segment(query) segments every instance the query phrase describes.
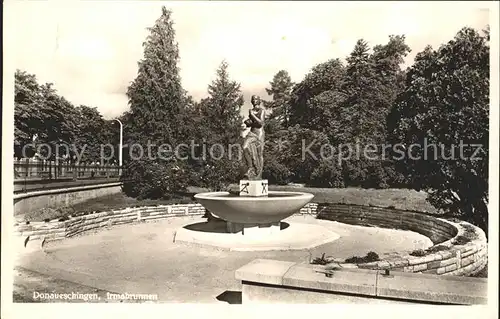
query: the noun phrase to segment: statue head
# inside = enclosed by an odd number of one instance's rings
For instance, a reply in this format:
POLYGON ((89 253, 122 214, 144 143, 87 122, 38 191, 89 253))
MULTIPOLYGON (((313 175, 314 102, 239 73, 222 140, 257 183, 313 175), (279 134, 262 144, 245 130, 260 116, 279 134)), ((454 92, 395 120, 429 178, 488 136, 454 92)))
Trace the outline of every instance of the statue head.
POLYGON ((261 104, 261 100, 259 96, 255 95, 252 95, 251 99, 251 103, 255 108, 255 106, 259 106, 261 104))

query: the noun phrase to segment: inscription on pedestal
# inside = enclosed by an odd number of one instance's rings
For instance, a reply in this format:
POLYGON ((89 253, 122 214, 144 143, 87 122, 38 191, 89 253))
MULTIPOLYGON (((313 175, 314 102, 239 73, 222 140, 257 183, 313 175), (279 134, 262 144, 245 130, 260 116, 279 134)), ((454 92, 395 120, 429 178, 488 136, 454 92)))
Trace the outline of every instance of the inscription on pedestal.
POLYGON ((240 180, 240 193, 239 191, 240 196, 250 196, 255 197, 264 196, 268 196, 268 180, 240 180))

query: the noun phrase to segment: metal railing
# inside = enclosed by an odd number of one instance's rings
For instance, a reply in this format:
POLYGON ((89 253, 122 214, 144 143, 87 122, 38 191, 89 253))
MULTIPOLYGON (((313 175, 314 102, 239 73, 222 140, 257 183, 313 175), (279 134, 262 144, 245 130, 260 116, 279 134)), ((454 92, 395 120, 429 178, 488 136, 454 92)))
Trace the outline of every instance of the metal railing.
POLYGON ((108 178, 119 177, 121 172, 121 167, 117 165, 101 165, 93 163, 85 164, 77 164, 61 161, 60 162, 31 159, 22 159, 20 160, 14 159, 14 181, 39 180, 68 180, 108 178))

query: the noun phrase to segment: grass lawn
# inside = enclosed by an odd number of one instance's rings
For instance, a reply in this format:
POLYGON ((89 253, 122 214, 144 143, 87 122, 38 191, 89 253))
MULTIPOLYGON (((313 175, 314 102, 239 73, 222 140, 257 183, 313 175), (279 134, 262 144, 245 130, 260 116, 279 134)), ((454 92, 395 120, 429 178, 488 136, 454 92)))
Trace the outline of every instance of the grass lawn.
MULTIPOLYGON (((429 204, 426 200, 426 193, 405 189, 382 189, 378 190, 372 189, 347 188, 339 189, 296 187, 290 186, 270 186, 270 190, 291 191, 307 192, 316 195, 312 202, 321 203, 339 203, 370 206, 387 207, 392 207, 405 210, 411 210, 432 213, 436 213, 436 209, 429 204)), ((167 205, 171 204, 188 203, 194 202, 193 195, 197 193, 207 191, 206 189, 191 187, 183 197, 169 200, 140 200, 129 197, 122 193, 93 199, 67 207, 55 209, 45 209, 24 213, 24 221, 40 221, 58 219, 69 215, 74 216, 91 212, 99 212, 120 209, 129 207, 167 205)), ((237 190, 238 185, 232 185, 231 188, 237 190)))
POLYGON ((404 189, 372 189, 350 188, 340 188, 336 189, 330 188, 315 188, 301 187, 279 186, 271 186, 269 190, 294 191, 307 192, 315 195, 313 202, 320 203, 340 203, 367 206, 388 207, 393 207, 399 209, 416 211, 430 213, 437 213, 437 209, 427 202, 427 193, 422 191, 418 192, 414 190, 404 189))

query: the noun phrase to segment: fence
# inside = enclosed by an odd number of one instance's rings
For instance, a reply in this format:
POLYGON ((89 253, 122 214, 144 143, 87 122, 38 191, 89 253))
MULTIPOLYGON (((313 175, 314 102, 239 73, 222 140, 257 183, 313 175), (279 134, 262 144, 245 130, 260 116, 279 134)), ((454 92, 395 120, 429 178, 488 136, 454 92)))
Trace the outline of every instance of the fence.
POLYGON ((120 174, 120 166, 114 165, 82 164, 76 164, 62 161, 58 162, 32 159, 24 159, 20 160, 14 159, 14 180, 40 180, 73 179, 106 178, 113 177, 118 177, 120 174))

